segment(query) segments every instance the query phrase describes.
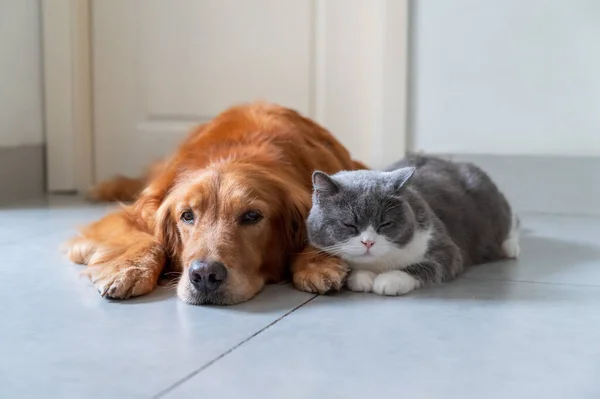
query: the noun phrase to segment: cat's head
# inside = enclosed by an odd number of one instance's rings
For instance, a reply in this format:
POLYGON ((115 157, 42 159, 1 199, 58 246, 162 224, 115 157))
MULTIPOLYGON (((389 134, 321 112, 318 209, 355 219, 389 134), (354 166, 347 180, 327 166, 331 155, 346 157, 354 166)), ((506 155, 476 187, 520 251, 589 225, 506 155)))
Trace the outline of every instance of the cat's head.
POLYGON ((340 172, 331 176, 318 171, 313 174, 313 206, 310 212, 307 223, 309 241, 312 245, 329 253, 355 263, 369 263, 384 257, 394 249, 401 247, 412 238, 416 224, 415 216, 405 197, 406 184, 414 173, 414 168, 403 168, 390 172, 366 171, 340 172))

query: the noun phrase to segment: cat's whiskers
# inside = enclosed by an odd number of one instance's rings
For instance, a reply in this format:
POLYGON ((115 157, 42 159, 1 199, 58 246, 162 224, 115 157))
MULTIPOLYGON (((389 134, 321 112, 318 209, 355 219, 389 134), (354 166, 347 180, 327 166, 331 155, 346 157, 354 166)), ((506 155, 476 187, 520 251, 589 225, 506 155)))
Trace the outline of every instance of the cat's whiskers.
POLYGON ((322 249, 316 249, 312 251, 306 251, 294 253, 291 254, 293 255, 302 255, 300 254, 309 255, 324 255, 337 256, 341 254, 344 247, 344 244, 339 244, 341 245, 336 245, 328 247, 326 247, 322 249))
POLYGON ((339 244, 335 244, 330 246, 324 247, 323 246, 323 250, 327 250, 332 249, 342 248, 348 244, 346 243, 341 243, 339 244))
POLYGON ((291 255, 320 255, 318 254, 324 255, 328 255, 329 253, 329 252, 324 250, 316 249, 317 250, 310 251, 306 251, 291 253, 291 255))
POLYGON ((334 254, 334 252, 337 256, 340 252, 342 252, 344 248, 348 248, 347 244, 338 244, 326 247, 325 247, 321 249, 317 252, 325 252, 330 254, 334 254))

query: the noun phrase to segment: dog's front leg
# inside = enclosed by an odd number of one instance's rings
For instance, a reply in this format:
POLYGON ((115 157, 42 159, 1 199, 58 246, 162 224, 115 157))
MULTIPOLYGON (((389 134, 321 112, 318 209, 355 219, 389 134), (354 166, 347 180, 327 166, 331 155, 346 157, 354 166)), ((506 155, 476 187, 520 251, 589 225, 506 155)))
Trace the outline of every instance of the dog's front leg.
POLYGON ((332 291, 339 291, 344 285, 349 269, 347 264, 339 258, 331 256, 322 252, 311 246, 307 246, 292 262, 293 283, 299 289, 303 291, 322 294, 332 291))
POLYGON ((88 265, 83 272, 103 297, 119 299, 125 299, 146 294, 150 292, 156 287, 161 273, 166 261, 166 257, 164 249, 151 233, 142 229, 136 216, 125 210, 121 210, 107 216, 83 229, 80 236, 75 237, 67 243, 68 256, 73 262, 88 265))

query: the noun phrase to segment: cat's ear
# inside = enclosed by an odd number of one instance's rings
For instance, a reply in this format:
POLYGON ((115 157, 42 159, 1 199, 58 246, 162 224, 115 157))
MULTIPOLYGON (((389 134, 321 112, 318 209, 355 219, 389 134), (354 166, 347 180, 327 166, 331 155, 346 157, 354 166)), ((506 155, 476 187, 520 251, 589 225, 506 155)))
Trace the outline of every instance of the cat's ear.
POLYGON ((320 171, 315 171, 312 176, 313 187, 314 191, 317 196, 327 196, 335 194, 339 191, 339 187, 335 181, 331 177, 325 173, 320 171))
POLYGON ((413 167, 405 167, 389 172, 391 177, 392 177, 391 182, 391 187, 393 191, 396 191, 403 187, 410 179, 413 175, 416 169, 413 167))

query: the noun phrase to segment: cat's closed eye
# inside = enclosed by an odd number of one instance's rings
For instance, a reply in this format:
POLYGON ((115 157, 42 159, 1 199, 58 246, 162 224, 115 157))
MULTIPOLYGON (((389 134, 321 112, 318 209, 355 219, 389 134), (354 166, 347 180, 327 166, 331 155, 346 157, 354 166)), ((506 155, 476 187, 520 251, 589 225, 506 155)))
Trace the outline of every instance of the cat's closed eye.
POLYGON ((377 229, 377 232, 380 232, 382 228, 392 227, 394 223, 394 222, 389 221, 391 222, 385 222, 379 225, 377 229))
POLYGON ((360 233, 359 232, 357 227, 353 224, 347 223, 343 223, 342 221, 342 225, 348 229, 353 231, 356 234, 360 233))

